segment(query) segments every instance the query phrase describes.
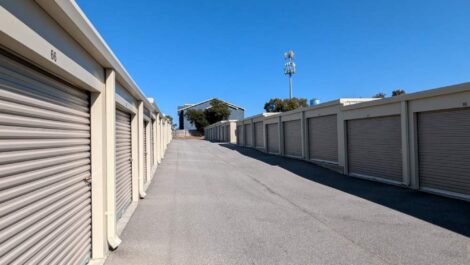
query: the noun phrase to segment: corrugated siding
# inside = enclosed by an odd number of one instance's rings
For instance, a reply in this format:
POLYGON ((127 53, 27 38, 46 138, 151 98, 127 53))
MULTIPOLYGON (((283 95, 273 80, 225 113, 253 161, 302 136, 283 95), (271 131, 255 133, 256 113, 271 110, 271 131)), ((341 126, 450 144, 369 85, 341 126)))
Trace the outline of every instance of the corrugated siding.
POLYGON ((286 155, 290 156, 301 157, 302 155, 301 131, 301 121, 299 120, 291 120, 293 121, 289 121, 283 122, 284 138, 284 151, 286 155))
POLYGON ((280 152, 279 147, 279 131, 278 124, 276 123, 274 124, 267 124, 266 127, 267 147, 267 152, 271 153, 275 153, 277 154, 280 152))
POLYGON ((317 117, 308 119, 308 131, 309 153, 309 158, 315 160, 319 160, 338 163, 338 144, 337 121, 337 115, 329 115, 327 116, 317 117))
POLYGON ((150 168, 153 168, 154 164, 154 144, 155 146, 154 137, 154 120, 152 120, 150 124, 150 136, 149 134, 150 140, 150 168))
POLYGON ((227 142, 229 141, 229 126, 224 126, 224 132, 225 138, 224 136, 224 141, 227 142))
POLYGON ((245 127, 245 132, 246 146, 252 147, 253 145, 253 136, 252 125, 250 124, 246 124, 245 127))
POLYGON ((402 182, 402 166, 401 143, 401 127, 400 116, 383 117, 353 120, 347 121, 348 141, 348 152, 349 170, 351 174, 356 174, 380 178, 402 182))
POLYGON ((420 186, 424 188, 429 188, 470 195, 470 108, 451 110, 433 112, 418 113, 418 145, 420 186))
POLYGON ((264 140, 263 133, 264 135, 263 128, 263 122, 258 122, 254 123, 255 127, 254 126, 255 132, 255 146, 258 148, 263 148, 264 146, 264 140))
POLYGON ((116 163, 116 218, 120 219, 131 202, 132 198, 132 152, 131 129, 131 115, 116 108, 116 155, 115 153, 116 163))
POLYGON ((90 165, 90 127, 89 94, 40 73, 17 62, 0 55, 0 264, 49 264, 66 260, 73 264, 80 264, 90 256, 91 246, 91 187, 87 179, 91 178, 90 165))
POLYGON ((239 145, 244 145, 244 133, 243 126, 241 125, 239 126, 237 126, 237 141, 239 145))

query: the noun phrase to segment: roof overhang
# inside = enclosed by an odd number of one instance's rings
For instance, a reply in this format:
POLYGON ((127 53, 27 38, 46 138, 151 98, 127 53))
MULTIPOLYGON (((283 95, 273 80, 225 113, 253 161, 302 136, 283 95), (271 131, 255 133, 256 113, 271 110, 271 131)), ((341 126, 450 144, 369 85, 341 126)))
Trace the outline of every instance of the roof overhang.
POLYGON ((112 68, 116 73, 116 80, 120 83, 137 99, 143 101, 147 109, 159 112, 158 105, 148 102, 144 94, 101 36, 74 0, 34 0, 62 27, 99 63, 105 68, 112 68))

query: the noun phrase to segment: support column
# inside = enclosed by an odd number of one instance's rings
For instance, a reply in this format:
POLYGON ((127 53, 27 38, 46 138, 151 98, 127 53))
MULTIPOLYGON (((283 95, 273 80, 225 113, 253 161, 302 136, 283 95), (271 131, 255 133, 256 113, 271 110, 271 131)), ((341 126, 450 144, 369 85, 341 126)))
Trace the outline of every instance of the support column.
POLYGON ((105 259, 108 248, 107 239, 106 224, 107 220, 106 211, 107 206, 106 203, 106 169, 104 164, 105 160, 104 154, 105 146, 104 142, 105 130, 103 121, 105 113, 105 97, 104 92, 100 93, 92 93, 90 102, 91 116, 91 171, 92 227, 92 261, 100 262, 105 259))
POLYGON ((401 104, 401 126, 402 154, 402 158, 403 182, 406 186, 410 186, 411 182, 410 173, 410 165, 409 160, 410 162, 409 149, 409 131, 408 108, 408 102, 406 101, 402 101, 401 104))
POLYGON ((157 162, 160 163, 161 163, 161 142, 160 137, 161 133, 160 131, 161 127, 160 122, 160 114, 157 114, 156 122, 156 126, 157 130, 156 129, 157 137, 156 135, 157 148, 156 146, 157 154, 157 162))
POLYGON ((282 118, 281 114, 278 118, 278 126, 279 134, 278 132, 279 138, 279 151, 280 155, 284 155, 284 132, 283 127, 284 127, 282 123, 282 118))
POLYGON ((115 96, 115 72, 111 69, 107 69, 106 72, 105 100, 106 104, 105 109, 105 143, 106 147, 105 152, 106 176, 107 182, 107 209, 108 243, 111 249, 116 249, 121 242, 117 234, 116 213, 116 197, 115 174, 115 96))
POLYGON ((137 115, 138 119, 139 143, 139 162, 138 160, 139 166, 139 194, 140 198, 145 198, 146 194, 144 190, 144 162, 144 136, 144 104, 141 100, 138 103, 138 111, 137 115))

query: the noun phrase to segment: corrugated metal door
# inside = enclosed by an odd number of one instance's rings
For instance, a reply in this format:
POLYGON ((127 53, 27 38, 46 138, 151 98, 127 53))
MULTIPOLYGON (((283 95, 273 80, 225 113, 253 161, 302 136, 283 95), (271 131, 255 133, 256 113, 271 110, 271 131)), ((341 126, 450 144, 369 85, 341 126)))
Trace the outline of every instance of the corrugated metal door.
POLYGON ((245 132, 246 146, 252 147, 253 145, 253 136, 252 125, 250 124, 246 124, 245 127, 245 132))
POLYGON ((131 129, 131 115, 116 108, 116 181, 116 218, 119 220, 122 216, 127 208, 131 204, 132 198, 132 152, 131 129))
POLYGON ((91 249, 91 188, 89 181, 91 177, 90 166, 90 123, 89 94, 66 84, 15 61, 0 55, 0 264, 57 264, 67 261, 71 264, 81 264, 89 258, 91 249))
POLYGON ((148 179, 148 162, 147 164, 148 150, 147 145, 148 141, 147 136, 148 138, 147 132, 147 128, 148 122, 146 121, 144 121, 143 135, 144 139, 143 144, 144 162, 143 160, 144 180, 144 184, 147 183, 148 179))
POLYGON ((239 145, 244 145, 244 126, 240 125, 241 126, 237 126, 238 137, 239 145))
POLYGON ((420 187, 424 189, 430 189, 461 194, 468 196, 470 195, 470 108, 432 112, 418 113, 418 143, 419 165, 419 179, 420 187))
POLYGON ((276 123, 274 124, 267 124, 266 127, 267 147, 267 152, 271 153, 275 153, 278 154, 279 152, 279 135, 278 124, 276 123))
POLYGON ((255 146, 258 148, 262 148, 264 147, 263 136, 263 122, 256 122, 255 124, 254 122, 255 128, 255 146))
POLYGON ((387 117, 369 118, 365 119, 351 120, 347 122, 348 139, 347 137, 349 171, 351 175, 359 175, 379 178, 398 182, 402 182, 402 166, 401 143, 401 127, 400 116, 389 116, 387 117))
POLYGON ((317 160, 336 163, 338 162, 338 145, 337 122, 337 115, 329 115, 327 116, 317 117, 308 119, 308 132, 309 152, 309 156, 311 160, 317 160))
POLYGON ((154 122, 152 119, 152 122, 150 122, 150 155, 150 168, 152 169, 154 165, 154 134, 154 130, 153 126, 154 122))
POLYGON ((236 141, 237 145, 241 145, 240 132, 240 126, 236 126, 236 138, 237 136, 236 141))
POLYGON ((285 154, 289 156, 300 157, 302 156, 301 130, 301 121, 299 120, 291 120, 293 121, 289 121, 283 122, 284 138, 284 146, 285 154))

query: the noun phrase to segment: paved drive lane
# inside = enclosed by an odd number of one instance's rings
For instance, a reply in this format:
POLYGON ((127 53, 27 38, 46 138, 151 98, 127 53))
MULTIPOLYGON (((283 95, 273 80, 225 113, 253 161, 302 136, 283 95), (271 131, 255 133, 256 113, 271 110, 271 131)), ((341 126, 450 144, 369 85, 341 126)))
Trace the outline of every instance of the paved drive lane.
POLYGON ((170 145, 163 163, 159 167, 145 198, 141 202, 121 237, 123 241, 119 249, 110 255, 106 264, 115 265, 176 264, 180 265, 281 264, 424 264, 470 264, 470 204, 468 203, 344 176, 302 161, 268 155, 252 150, 227 145, 195 140, 175 140, 170 145))

